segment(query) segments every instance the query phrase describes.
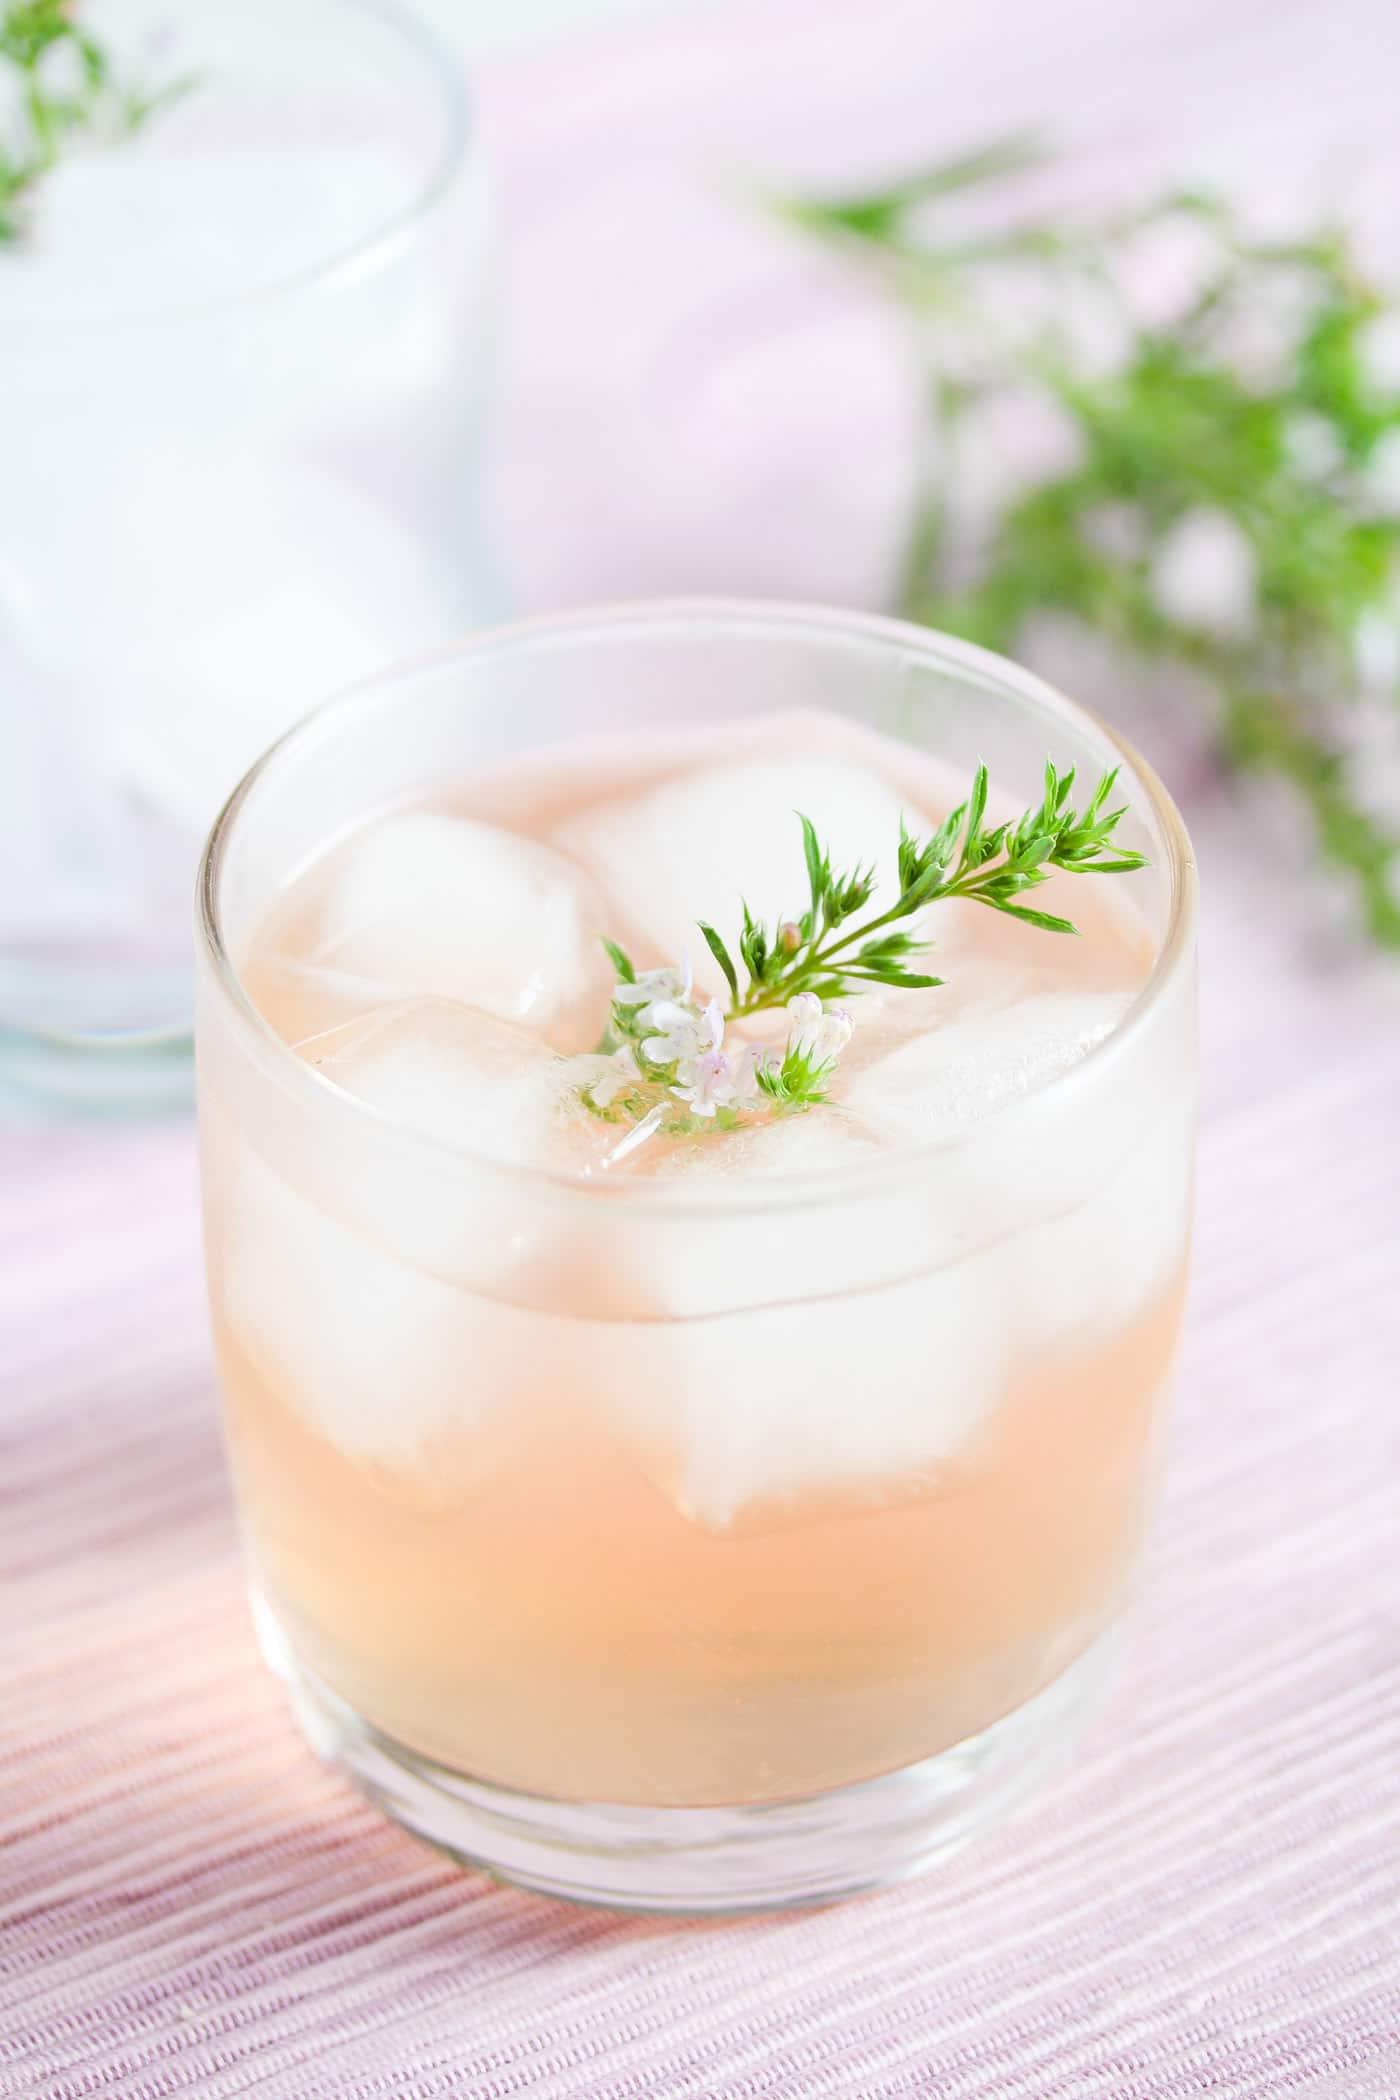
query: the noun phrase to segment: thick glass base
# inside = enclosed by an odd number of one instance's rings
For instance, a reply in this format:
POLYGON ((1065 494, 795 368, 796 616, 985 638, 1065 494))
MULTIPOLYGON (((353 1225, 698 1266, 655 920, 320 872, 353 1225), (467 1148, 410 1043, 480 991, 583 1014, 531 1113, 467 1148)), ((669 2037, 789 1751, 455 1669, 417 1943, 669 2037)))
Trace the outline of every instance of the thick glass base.
POLYGON ((1118 1643, 1107 1633, 1036 1697, 975 1736, 915 1765, 822 1795, 733 1807, 665 1808, 568 1802, 519 1793, 448 1770, 384 1735, 301 1668, 268 1609, 254 1598, 263 1651, 289 1690, 295 1714, 312 1747, 394 1820, 463 1862, 552 1897, 634 1911, 685 1914, 733 1913, 828 1903, 917 1875, 953 1853, 1008 1814, 1067 1756, 1110 1675, 1118 1643))

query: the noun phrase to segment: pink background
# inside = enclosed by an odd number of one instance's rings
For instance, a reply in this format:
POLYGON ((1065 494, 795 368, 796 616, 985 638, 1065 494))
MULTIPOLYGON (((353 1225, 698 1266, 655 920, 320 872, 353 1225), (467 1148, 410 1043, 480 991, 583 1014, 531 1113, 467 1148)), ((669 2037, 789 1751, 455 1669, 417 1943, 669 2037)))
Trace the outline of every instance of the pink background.
MULTIPOLYGON (((1400 1291, 1400 1108, 1397 975, 1321 937, 1296 894, 1260 876, 1247 813, 1148 728, 1148 744, 1186 798, 1204 870, 1205 1077, 1198 1258, 1167 1493, 1128 1671, 1076 1769, 1001 1834, 930 1881, 827 1913, 706 1928, 616 1921, 525 1898, 453 1869, 377 1819, 305 1752, 253 1650, 221 1457, 199 1272, 193 1149, 189 1128, 10 1127, 0 1138, 0 1575, 0 2095, 451 2100, 939 2096, 939 2100, 1177 2100, 1185 2094, 1400 2097, 1400 1291)), ((989 8, 760 2, 714 6, 501 66, 481 83, 485 129, 500 174, 508 342, 497 480, 502 568, 525 607, 672 588, 877 600, 897 536, 913 397, 901 342, 878 306, 753 217, 753 188, 863 179, 1031 119, 1080 149, 1056 196, 1195 172, 1244 182, 1267 211, 1321 189, 1346 199, 1394 268, 1396 13, 1380 0, 989 8)))

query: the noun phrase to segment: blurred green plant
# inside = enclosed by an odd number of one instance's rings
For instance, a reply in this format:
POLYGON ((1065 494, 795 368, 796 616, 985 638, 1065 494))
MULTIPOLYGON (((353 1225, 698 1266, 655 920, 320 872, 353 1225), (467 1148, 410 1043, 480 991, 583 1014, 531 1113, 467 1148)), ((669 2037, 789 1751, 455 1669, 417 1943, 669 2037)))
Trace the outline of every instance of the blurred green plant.
POLYGON ((107 145, 137 133, 156 112, 187 91, 193 81, 185 76, 151 91, 119 80, 104 46, 79 22, 76 0, 9 0, 0 15, 0 245, 19 243, 27 231, 35 190, 43 178, 79 139, 107 145))
POLYGON ((1400 388, 1377 376, 1372 344, 1390 309, 1335 226, 1291 240, 1254 239, 1227 200, 1186 190, 1092 226, 1007 210, 1007 182, 1044 157, 1031 141, 999 141, 889 189, 834 201, 795 200, 779 207, 794 224, 877 269, 915 328, 927 384, 927 447, 897 595, 905 616, 1023 655, 1035 615, 1055 614, 1110 640, 1124 676, 1146 673, 1166 691, 1206 697, 1219 753, 1232 768, 1281 781, 1307 812, 1322 857, 1352 885, 1372 936, 1400 948, 1400 829, 1375 803, 1365 758, 1353 748, 1358 703, 1384 693, 1400 756, 1400 714, 1394 711, 1400 642, 1400 388), (968 528, 965 483, 987 404, 1029 398, 1059 426, 1061 464, 1022 482, 968 528), (1132 280, 1163 276, 1163 241, 1191 253, 1184 291, 1165 317, 1132 280))

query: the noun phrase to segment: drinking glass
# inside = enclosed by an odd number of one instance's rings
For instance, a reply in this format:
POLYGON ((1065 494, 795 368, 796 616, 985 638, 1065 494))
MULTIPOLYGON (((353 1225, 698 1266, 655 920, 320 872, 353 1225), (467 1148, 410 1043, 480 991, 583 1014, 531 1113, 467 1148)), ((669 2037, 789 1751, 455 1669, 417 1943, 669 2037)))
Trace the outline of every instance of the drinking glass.
POLYGON ((1189 1227, 1195 1068, 1194 868, 1179 817, 1153 773, 1099 721, 1009 662, 929 631, 855 614, 703 601, 586 613, 502 630, 358 689, 310 716, 247 774, 216 824, 201 872, 198 1050, 209 1281, 231 1456, 260 1637, 312 1743, 393 1816, 450 1852, 552 1894, 655 1910, 741 1909, 829 1899, 921 1870, 1004 1813, 1064 1752, 1106 1674, 1148 1517, 1181 1306, 1189 1227), (396 1124, 330 1084, 260 1017, 239 975, 257 926, 310 855, 385 804, 442 793, 503 761, 581 740, 607 755, 663 725, 733 729, 818 706, 965 772, 985 758, 999 787, 1037 801, 1045 762, 1122 768, 1123 843, 1150 856, 1134 888, 1157 951, 1147 982, 1113 1032, 1067 1071, 938 1144, 891 1149, 856 1167, 779 1177, 583 1178, 488 1158, 396 1124), (803 1492, 752 1502, 745 1484, 790 1457, 803 1492), (956 1429, 930 1465, 931 1423, 956 1429))
POLYGON ((187 897, 201 842, 219 805, 254 756, 314 699, 478 622, 490 601, 476 519, 482 366, 483 206, 463 83, 452 59, 404 13, 364 0, 92 0, 83 17, 125 81, 185 85, 131 140, 66 156, 36 188, 28 237, 0 250, 0 1075, 96 1097, 188 1086, 193 984, 187 897))

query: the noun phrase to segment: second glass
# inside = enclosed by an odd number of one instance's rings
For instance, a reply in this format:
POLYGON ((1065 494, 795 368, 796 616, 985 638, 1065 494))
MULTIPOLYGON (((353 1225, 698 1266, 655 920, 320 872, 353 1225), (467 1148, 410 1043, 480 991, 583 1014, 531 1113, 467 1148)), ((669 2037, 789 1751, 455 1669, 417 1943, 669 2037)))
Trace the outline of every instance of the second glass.
POLYGON ((36 188, 25 238, 0 249, 0 1073, 97 1098, 189 1086, 192 978, 186 897, 201 841, 219 805, 254 756, 315 698, 467 629, 487 613, 477 502, 483 378, 484 208, 463 83, 453 59, 406 16, 366 0, 94 0, 82 17, 124 82, 188 84, 129 141, 65 157, 36 188))

